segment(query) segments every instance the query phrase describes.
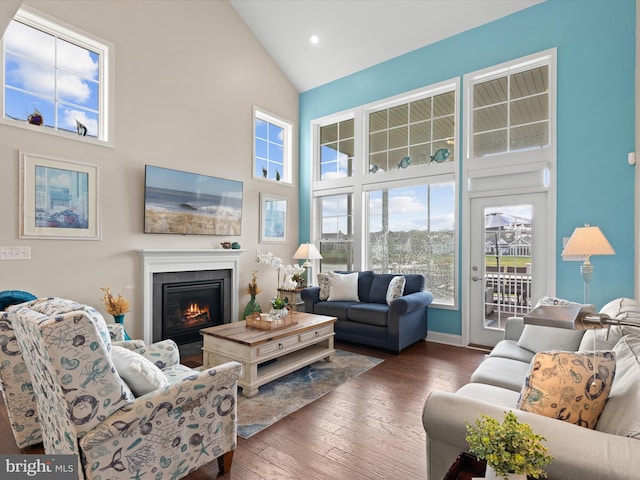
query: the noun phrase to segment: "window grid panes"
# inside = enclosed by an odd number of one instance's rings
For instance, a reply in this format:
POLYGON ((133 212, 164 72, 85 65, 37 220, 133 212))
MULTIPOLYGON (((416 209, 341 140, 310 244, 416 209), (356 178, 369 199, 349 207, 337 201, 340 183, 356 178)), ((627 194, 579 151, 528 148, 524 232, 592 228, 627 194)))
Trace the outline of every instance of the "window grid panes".
POLYGON ((424 165, 433 162, 439 163, 454 160, 455 130, 455 92, 451 91, 369 113, 368 120, 368 173, 376 173, 418 165, 424 165))
POLYGON ((524 71, 510 74, 475 84, 473 88, 473 156, 478 157, 534 148, 549 147, 549 68, 547 64, 524 71))
POLYGON ((336 178, 352 177, 353 171, 354 147, 354 120, 350 119, 329 125, 320 128, 320 171, 319 175, 321 180, 326 180, 336 178))
POLYGON ((257 109, 254 112, 254 178, 269 180, 291 184, 291 175, 292 124, 257 109))
POLYGON ((444 183, 416 185, 371 191, 368 195, 368 211, 367 268, 379 273, 410 274, 423 274, 427 279, 426 289, 433 293, 435 302, 442 304, 453 304, 455 288, 454 282, 455 254, 455 187, 453 181, 444 183))
POLYGON ((318 205, 317 211, 319 215, 321 228, 319 245, 322 258, 320 272, 339 270, 354 270, 353 235, 353 196, 349 194, 323 196, 317 199, 318 205))
POLYGON ((64 38, 59 32, 47 30, 13 19, 3 37, 5 58, 4 67, 4 118, 61 131, 73 132, 81 136, 101 138, 102 102, 106 101, 101 83, 104 46, 102 51, 82 46, 74 38, 64 38))

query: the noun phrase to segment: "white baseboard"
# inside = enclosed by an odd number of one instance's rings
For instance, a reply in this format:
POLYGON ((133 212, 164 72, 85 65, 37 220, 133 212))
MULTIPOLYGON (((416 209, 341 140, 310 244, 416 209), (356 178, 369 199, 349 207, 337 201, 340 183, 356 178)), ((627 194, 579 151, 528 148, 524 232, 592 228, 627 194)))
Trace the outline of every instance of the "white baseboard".
POLYGON ((462 346, 462 336, 458 335, 449 334, 438 332, 429 331, 425 340, 437 343, 440 343, 455 346, 462 346))

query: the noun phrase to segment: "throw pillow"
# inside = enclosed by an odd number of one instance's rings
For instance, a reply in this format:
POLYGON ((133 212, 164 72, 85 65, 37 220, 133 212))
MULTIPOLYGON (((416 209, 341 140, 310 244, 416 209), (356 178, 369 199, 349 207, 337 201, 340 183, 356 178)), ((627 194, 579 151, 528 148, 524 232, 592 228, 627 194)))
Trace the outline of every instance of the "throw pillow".
POLYGON ((119 346, 113 345, 111 351, 112 360, 117 372, 120 376, 127 384, 136 397, 138 397, 169 385, 168 380, 159 368, 140 354, 119 346))
POLYGON ((404 276, 395 276, 390 282, 387 290, 386 297, 386 301, 389 306, 394 300, 395 300, 403 295, 404 290, 406 281, 404 276))
POLYGON ((613 351, 616 357, 616 373, 606 406, 600 417, 596 426, 596 430, 616 435, 629 437, 640 440, 640 409, 636 406, 640 405, 640 334, 630 334, 623 337, 614 347, 613 351))
POLYGON ((594 428, 607 400, 615 373, 615 353, 608 351, 586 352, 556 352, 542 352, 535 355, 531 362, 529 371, 524 384, 518 404, 519 409, 572 423, 590 429, 594 428))
POLYGON ((329 277, 327 273, 319 273, 317 276, 320 289, 319 298, 322 301, 326 301, 329 297, 330 288, 329 277))
POLYGON ((356 272, 348 274, 338 274, 330 271, 328 274, 330 286, 328 301, 352 301, 359 302, 358 289, 358 273, 356 272))

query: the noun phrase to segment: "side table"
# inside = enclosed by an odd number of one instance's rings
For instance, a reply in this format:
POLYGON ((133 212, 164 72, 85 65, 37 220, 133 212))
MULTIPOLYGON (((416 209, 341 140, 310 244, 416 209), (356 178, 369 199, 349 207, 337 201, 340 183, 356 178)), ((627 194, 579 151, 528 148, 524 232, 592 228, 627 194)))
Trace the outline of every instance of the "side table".
POLYGON ((474 478, 480 478, 484 477, 486 466, 486 462, 478 459, 473 455, 463 452, 457 458, 448 471, 443 480, 470 480, 474 478))
POLYGON ((288 304, 296 311, 301 312, 305 312, 304 302, 301 298, 301 291, 305 289, 303 287, 290 290, 278 289, 278 298, 282 299, 287 298, 288 300, 288 304))

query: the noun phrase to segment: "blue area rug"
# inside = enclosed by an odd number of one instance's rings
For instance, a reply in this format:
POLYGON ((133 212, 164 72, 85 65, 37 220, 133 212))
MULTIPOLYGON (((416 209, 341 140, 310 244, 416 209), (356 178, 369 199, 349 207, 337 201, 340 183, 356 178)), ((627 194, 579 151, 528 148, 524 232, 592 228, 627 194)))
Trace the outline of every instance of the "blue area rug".
POLYGON ((258 395, 252 398, 247 398, 239 394, 238 399, 238 435, 246 439, 336 388, 340 385, 381 363, 383 359, 337 350, 331 362, 321 360, 260 387, 258 395))

